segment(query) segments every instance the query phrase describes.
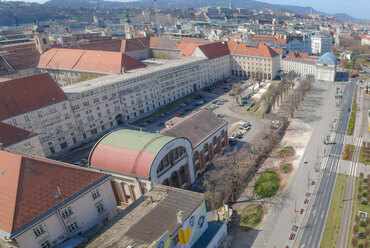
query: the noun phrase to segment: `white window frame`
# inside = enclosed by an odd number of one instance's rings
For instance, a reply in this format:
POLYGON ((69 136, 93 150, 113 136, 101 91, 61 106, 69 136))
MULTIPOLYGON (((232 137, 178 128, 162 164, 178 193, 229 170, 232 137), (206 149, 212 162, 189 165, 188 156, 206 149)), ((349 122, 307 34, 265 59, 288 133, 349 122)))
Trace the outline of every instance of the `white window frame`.
POLYGON ((94 200, 100 197, 100 194, 98 189, 94 189, 96 190, 93 190, 91 195, 92 195, 93 200, 94 200))
POLYGON ((79 229, 77 228, 79 228, 77 223, 75 220, 73 223, 67 226, 67 228, 69 232, 70 233, 72 234, 73 233, 79 229))
POLYGON ((44 233, 45 233, 44 227, 41 225, 39 225, 33 228, 33 232, 36 238, 40 236, 44 233))
POLYGON ((96 204, 96 207, 98 214, 103 214, 101 213, 105 212, 105 208, 103 202, 98 202, 100 203, 96 204))
POLYGON ((70 207, 68 207, 66 208, 61 211, 61 216, 62 214, 63 219, 65 219, 72 215, 73 213, 70 207))

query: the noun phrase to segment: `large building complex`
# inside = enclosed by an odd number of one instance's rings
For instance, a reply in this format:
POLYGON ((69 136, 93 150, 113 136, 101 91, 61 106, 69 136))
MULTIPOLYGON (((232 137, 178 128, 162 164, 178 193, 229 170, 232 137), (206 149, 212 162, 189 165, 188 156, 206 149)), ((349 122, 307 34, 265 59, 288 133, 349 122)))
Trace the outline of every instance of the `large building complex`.
POLYGON ((58 78, 61 84, 70 84, 60 88, 50 75, 42 74, 5 82, 0 85, 3 101, 0 121, 38 134, 45 156, 55 156, 73 147, 98 137, 122 124, 139 118, 183 97, 212 84, 226 79, 231 76, 247 77, 270 80, 276 77, 281 69, 289 71, 293 70, 302 75, 312 74, 320 80, 334 80, 336 64, 332 67, 325 63, 315 65, 321 72, 314 72, 313 59, 283 57, 269 46, 261 43, 256 46, 249 46, 244 42, 229 41, 204 44, 201 39, 191 38, 183 38, 179 42, 163 37, 153 39, 131 39, 118 45, 140 57, 147 53, 148 45, 156 47, 162 52, 165 45, 178 52, 180 58, 169 60, 151 60, 147 62, 149 66, 121 52, 57 48, 46 51, 41 56, 38 69, 48 72, 58 78), (330 77, 324 73, 330 68, 330 77))

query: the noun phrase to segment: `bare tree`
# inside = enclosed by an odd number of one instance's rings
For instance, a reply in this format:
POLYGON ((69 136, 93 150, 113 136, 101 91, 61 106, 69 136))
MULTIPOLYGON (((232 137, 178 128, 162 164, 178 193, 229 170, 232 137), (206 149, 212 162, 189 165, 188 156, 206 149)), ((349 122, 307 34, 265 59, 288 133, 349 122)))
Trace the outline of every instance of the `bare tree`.
POLYGON ((226 153, 225 155, 216 157, 214 160, 214 168, 206 173, 204 177, 205 179, 204 184, 206 188, 205 196, 206 200, 210 203, 212 208, 217 208, 224 202, 230 201, 234 202, 240 190, 244 188, 248 174, 248 172, 252 169, 251 162, 251 158, 247 149, 242 148, 242 149, 238 151, 235 149, 234 151, 226 153))

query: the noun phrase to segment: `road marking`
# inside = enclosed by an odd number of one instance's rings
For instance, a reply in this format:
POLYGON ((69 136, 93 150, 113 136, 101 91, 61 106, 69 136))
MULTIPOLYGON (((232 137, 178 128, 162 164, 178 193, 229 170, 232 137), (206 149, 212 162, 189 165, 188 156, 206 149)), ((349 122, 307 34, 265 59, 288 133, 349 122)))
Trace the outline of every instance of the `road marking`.
POLYGON ((319 219, 316 219, 314 224, 316 225, 318 220, 319 219))
POLYGON ((312 237, 312 235, 311 235, 308 242, 308 246, 310 244, 312 237))
POLYGON ((314 217, 316 214, 316 209, 312 211, 314 217))
POLYGON ((324 216, 324 212, 321 216, 322 219, 324 216))
POLYGON ((304 244, 300 247, 303 248, 305 247, 305 244, 304 244))

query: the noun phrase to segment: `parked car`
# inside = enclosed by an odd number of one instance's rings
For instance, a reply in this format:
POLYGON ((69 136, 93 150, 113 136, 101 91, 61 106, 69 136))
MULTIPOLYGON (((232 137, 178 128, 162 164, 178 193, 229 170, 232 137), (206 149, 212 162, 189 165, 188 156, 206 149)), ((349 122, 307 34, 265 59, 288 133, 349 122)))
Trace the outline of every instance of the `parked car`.
POLYGON ((74 165, 81 166, 83 166, 83 163, 79 161, 78 161, 74 163, 74 165))
POLYGON ((273 120, 272 123, 274 125, 279 125, 280 123, 281 122, 277 120, 273 120))
POLYGON ((80 160, 84 163, 87 163, 88 162, 88 158, 83 158, 80 160))
POLYGON ((195 102, 194 106, 199 106, 204 104, 205 102, 202 100, 195 102))
POLYGON ((180 106, 183 107, 187 106, 187 104, 185 103, 181 103, 180 106))
POLYGON ((225 116, 222 114, 218 114, 217 117, 222 118, 225 116))

